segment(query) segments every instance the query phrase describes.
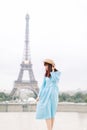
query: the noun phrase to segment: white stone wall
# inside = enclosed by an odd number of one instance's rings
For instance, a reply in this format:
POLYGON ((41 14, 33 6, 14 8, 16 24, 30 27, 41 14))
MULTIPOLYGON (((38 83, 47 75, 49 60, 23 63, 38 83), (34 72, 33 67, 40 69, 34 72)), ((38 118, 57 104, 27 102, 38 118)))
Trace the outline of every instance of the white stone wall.
MULTIPOLYGON (((35 112, 36 110, 36 104, 29 104, 19 103, 21 104, 17 103, 7 103, 3 104, 0 104, 0 112, 35 112)), ((62 112, 87 112, 87 103, 59 103, 57 109, 57 111, 62 112)))

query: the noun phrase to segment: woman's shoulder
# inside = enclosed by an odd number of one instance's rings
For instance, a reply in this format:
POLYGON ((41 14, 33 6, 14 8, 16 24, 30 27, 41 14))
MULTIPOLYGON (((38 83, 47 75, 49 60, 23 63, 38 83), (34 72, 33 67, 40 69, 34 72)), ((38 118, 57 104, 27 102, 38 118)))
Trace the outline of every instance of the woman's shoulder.
POLYGON ((56 74, 60 75, 61 73, 62 72, 58 70, 56 71, 52 71, 51 74, 56 74))
POLYGON ((62 71, 57 70, 59 71, 56 71, 60 76, 61 72, 62 71))

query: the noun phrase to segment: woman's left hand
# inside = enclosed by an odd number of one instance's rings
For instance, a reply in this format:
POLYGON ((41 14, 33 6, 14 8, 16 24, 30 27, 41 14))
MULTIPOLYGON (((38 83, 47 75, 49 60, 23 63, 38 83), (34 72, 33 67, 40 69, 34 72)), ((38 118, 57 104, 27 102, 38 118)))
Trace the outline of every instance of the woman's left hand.
POLYGON ((56 66, 52 66, 52 71, 54 71, 55 67, 56 66))

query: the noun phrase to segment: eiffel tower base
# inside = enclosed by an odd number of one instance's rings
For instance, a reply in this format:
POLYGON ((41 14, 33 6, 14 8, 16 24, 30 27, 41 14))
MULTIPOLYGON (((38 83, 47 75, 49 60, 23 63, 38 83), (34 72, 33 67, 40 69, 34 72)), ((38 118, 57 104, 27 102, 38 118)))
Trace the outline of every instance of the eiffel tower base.
POLYGON ((27 82, 22 82, 24 81, 18 82, 20 81, 15 81, 14 83, 14 87, 11 92, 10 95, 10 97, 11 95, 13 99, 16 97, 21 98, 20 94, 21 90, 25 90, 23 89, 30 91, 28 90, 32 91, 32 94, 30 94, 30 97, 37 98, 39 92, 39 88, 37 87, 38 85, 37 86, 37 81, 27 82))

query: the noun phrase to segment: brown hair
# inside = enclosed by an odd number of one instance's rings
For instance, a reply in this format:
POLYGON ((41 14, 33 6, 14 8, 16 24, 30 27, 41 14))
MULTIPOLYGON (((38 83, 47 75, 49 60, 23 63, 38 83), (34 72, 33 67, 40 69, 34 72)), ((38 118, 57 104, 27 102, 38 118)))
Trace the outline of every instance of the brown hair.
MULTIPOLYGON (((51 64, 44 62, 44 66, 48 65, 48 69, 45 73, 45 77, 50 77, 51 76, 50 72, 52 72, 52 64, 51 64)), ((54 71, 58 71, 55 67, 54 71)))

